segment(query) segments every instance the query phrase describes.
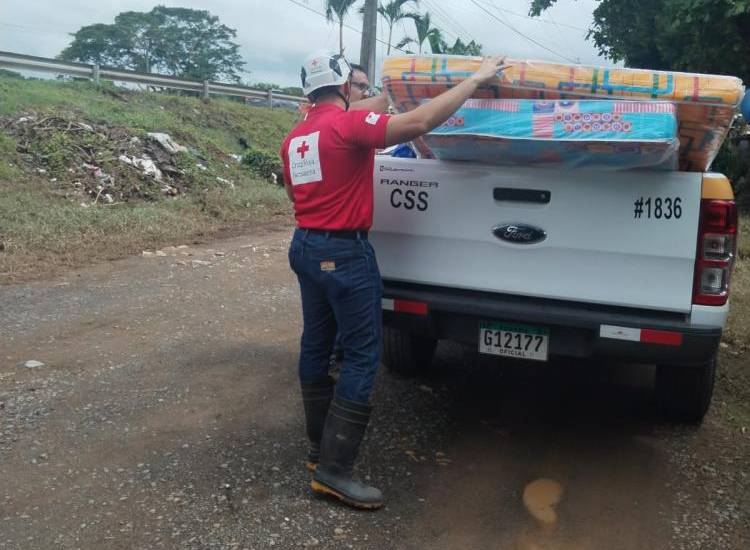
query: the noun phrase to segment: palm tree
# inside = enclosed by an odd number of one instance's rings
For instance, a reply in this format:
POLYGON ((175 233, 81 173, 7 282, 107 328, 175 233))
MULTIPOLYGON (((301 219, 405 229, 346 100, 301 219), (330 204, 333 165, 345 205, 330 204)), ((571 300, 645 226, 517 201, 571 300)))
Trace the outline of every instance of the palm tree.
POLYGON ((433 53, 440 53, 457 55, 474 56, 482 56, 482 45, 477 43, 473 40, 465 44, 460 38, 457 38, 453 46, 448 46, 448 44, 443 41, 439 44, 440 51, 438 52, 433 48, 433 53))
MULTIPOLYGON (((387 5, 380 4, 377 10, 380 15, 384 18, 389 28, 387 52, 389 56, 391 48, 392 32, 394 25, 399 21, 411 17, 411 15, 402 11, 403 6, 407 3, 412 1, 416 4, 418 4, 418 0, 391 0, 387 5)), ((399 47, 403 46, 403 41, 401 42, 399 47)))
POLYGON ((329 22, 334 22, 334 13, 338 19, 339 25, 340 54, 343 55, 344 51, 343 40, 343 27, 344 19, 349 10, 358 0, 326 0, 326 17, 329 22))
POLYGON ((408 54, 413 54, 413 52, 409 50, 404 50, 404 48, 410 44, 416 44, 416 40, 412 38, 407 36, 402 39, 395 47, 396 49, 401 50, 405 53, 408 54))
MULTIPOLYGON (((431 26, 430 15, 428 12, 423 15, 412 13, 406 15, 414 20, 417 33, 417 40, 413 42, 419 45, 419 53, 421 56, 423 43, 428 40, 432 47, 433 44, 440 44, 443 40, 441 31, 437 28, 431 26)), ((433 47, 433 53, 435 53, 433 47)))

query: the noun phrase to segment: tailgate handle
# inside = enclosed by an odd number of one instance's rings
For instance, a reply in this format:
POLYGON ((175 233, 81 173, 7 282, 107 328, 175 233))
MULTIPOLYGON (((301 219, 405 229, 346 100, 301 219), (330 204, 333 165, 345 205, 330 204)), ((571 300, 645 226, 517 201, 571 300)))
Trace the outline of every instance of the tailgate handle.
POLYGON ((551 192, 547 190, 522 189, 497 187, 493 191, 494 200, 499 201, 522 202, 541 204, 548 204, 551 199, 551 192))

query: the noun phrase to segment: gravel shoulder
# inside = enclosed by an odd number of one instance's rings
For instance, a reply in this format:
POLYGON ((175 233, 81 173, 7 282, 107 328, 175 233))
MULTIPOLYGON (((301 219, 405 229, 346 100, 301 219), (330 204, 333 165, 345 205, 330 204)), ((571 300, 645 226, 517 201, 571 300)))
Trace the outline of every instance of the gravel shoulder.
MULTIPOLYGON (((749 436, 726 419, 726 395, 720 390, 708 418, 698 430, 664 424, 653 420, 649 368, 614 365, 559 363, 546 366, 469 361, 456 346, 440 344, 434 371, 422 378, 402 379, 382 370, 373 399, 376 409, 359 466, 360 474, 381 486, 388 505, 377 513, 359 513, 310 495, 302 462, 305 446, 301 406, 295 372, 300 323, 298 288, 285 258, 290 231, 285 227, 198 245, 184 246, 68 272, 49 280, 0 287, 0 549, 282 548, 445 549, 463 548, 576 549, 620 548, 741 549, 750 541, 749 436), (44 364, 27 368, 30 359, 44 364)), ((724 361, 745 360, 722 352, 724 361)))

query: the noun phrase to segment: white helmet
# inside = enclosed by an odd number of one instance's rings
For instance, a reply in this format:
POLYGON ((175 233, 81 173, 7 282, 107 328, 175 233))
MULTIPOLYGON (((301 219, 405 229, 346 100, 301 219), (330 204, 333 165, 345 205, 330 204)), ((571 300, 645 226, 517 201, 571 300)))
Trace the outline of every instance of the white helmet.
POLYGON ((338 86, 346 83, 352 70, 350 65, 343 55, 326 52, 314 54, 307 58, 304 63, 301 70, 301 80, 304 94, 308 96, 317 89, 328 86, 338 86))

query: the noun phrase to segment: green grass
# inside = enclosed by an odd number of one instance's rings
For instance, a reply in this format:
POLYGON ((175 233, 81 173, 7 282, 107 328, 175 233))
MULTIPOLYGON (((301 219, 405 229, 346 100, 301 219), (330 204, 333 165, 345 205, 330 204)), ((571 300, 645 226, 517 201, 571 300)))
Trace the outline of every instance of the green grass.
POLYGON ((721 350, 719 365, 717 387, 717 398, 725 406, 722 410, 730 425, 737 429, 750 429, 750 354, 750 330, 748 324, 750 317, 750 234, 750 215, 745 214, 740 217, 739 256, 732 274, 729 318, 722 340, 727 347, 721 350))
POLYGON ((78 203, 61 199, 37 182, 22 187, 0 184, 0 254, 0 282, 6 282, 54 273, 58 268, 82 266, 97 261, 115 259, 167 244, 188 242, 192 239, 236 224, 265 220, 275 215, 288 215, 285 192, 267 184, 226 191, 212 189, 195 198, 181 198, 167 201, 128 203, 82 207, 78 203))
POLYGON ((740 215, 739 224, 738 254, 741 258, 750 259, 750 214, 740 215))
MULTIPOLYGON (((733 271, 729 320, 722 339, 728 347, 721 350, 719 365, 717 386, 719 399, 726 405, 724 412, 729 423, 737 429, 750 429, 750 361, 750 330, 748 330, 748 321, 750 317, 750 256, 746 255, 738 260, 733 271)), ((745 228, 749 225, 746 218, 745 228)))
POLYGON ((14 180, 21 176, 21 171, 18 167, 18 160, 16 154, 16 142, 11 138, 1 133, 0 134, 0 181, 7 181, 14 180))
POLYGON ((221 98, 203 102, 196 98, 163 93, 125 91, 106 85, 99 87, 84 81, 66 82, 16 79, 0 75, 0 116, 19 116, 30 111, 49 112, 67 111, 79 114, 91 121, 126 127, 136 132, 159 131, 170 133, 179 143, 189 143, 207 152, 242 153, 238 138, 243 138, 253 146, 276 154, 283 138, 296 120, 296 114, 285 110, 251 107, 239 102, 221 98))
POLYGON ((296 112, 247 106, 240 102, 217 98, 204 103, 201 99, 165 93, 128 91, 106 84, 99 87, 87 82, 27 80, 0 73, 0 124, 0 161, 0 283, 46 275, 59 266, 76 266, 139 252, 145 248, 180 242, 221 229, 245 226, 280 214, 290 218, 290 207, 283 190, 250 170, 247 165, 238 163, 229 156, 250 152, 263 158, 277 158, 281 141, 297 119, 296 112), (163 197, 158 182, 145 182, 132 170, 133 185, 141 185, 140 199, 127 198, 115 204, 92 204, 91 197, 73 195, 76 174, 71 173, 71 159, 79 146, 101 152, 96 164, 109 174, 116 174, 119 182, 127 181, 129 168, 110 155, 106 137, 95 133, 72 135, 52 129, 31 144, 30 155, 17 153, 18 140, 11 136, 16 119, 30 114, 40 119, 53 116, 73 121, 119 129, 125 136, 143 136, 148 132, 165 132, 190 150, 173 158, 177 167, 183 171, 178 182, 184 192, 177 199, 163 197), (217 182, 217 176, 233 182, 233 186, 217 182))

